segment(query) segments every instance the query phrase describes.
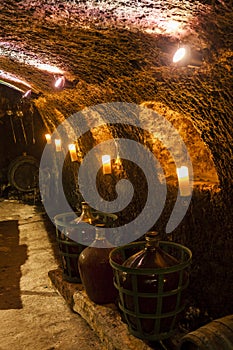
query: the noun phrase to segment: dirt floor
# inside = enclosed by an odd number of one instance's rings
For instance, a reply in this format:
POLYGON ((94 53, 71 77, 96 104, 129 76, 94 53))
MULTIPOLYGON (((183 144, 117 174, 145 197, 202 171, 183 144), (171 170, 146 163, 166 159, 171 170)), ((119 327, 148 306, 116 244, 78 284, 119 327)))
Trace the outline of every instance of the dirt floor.
POLYGON ((37 207, 20 203, 17 201, 5 200, 0 202, 0 328, 0 350, 51 350, 55 349, 72 350, 76 349, 83 350, 88 350, 92 349, 103 350, 103 347, 99 339, 84 320, 78 315, 71 311, 62 297, 52 287, 48 278, 48 271, 58 267, 58 261, 53 249, 55 245, 52 226, 48 229, 45 222, 43 213, 39 211, 37 207))

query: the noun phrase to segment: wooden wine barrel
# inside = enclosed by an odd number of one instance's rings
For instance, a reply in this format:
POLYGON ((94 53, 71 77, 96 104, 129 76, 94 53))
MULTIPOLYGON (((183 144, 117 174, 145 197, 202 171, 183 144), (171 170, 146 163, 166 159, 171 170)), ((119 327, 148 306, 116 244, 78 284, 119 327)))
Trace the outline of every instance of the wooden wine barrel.
POLYGON ((10 185, 23 192, 28 192, 38 187, 39 179, 39 161, 35 158, 32 156, 24 155, 18 157, 11 162, 8 169, 8 180, 10 184, 10 185))
POLYGON ((204 326, 203 326, 198 329, 187 334, 181 339, 181 343, 180 350, 233 350, 233 315, 229 315, 222 318, 217 319, 204 326))

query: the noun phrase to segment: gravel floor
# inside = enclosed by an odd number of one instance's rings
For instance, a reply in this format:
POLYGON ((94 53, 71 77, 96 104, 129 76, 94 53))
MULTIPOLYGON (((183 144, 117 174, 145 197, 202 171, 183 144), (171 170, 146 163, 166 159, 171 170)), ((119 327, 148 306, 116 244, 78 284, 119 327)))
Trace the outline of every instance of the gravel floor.
MULTIPOLYGON (((20 239, 18 245, 26 247, 27 256, 26 260, 21 266, 20 290, 21 308, 17 309, 0 309, 0 350, 50 350, 55 349, 72 350, 76 349, 81 350, 87 350, 91 349, 102 350, 104 349, 99 339, 84 320, 77 314, 73 313, 69 308, 62 297, 55 292, 48 279, 48 271, 57 267, 57 261, 54 255, 52 247, 51 239, 49 239, 42 215, 38 213, 35 207, 19 203, 16 201, 0 201, 0 221, 13 220, 18 220, 20 239)), ((0 254, 7 254, 3 246, 0 254)), ((0 295, 2 289, 4 293, 4 286, 0 286, 0 295)), ((9 298, 11 294, 9 290, 9 298)))

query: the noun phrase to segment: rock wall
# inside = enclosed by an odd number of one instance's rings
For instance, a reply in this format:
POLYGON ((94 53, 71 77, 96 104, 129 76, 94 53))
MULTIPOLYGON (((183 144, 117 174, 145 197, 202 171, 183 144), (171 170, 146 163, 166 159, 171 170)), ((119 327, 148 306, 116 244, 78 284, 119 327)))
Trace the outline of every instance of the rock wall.
MULTIPOLYGON (((0 51, 1 78, 7 72, 24 81, 13 83, 26 90, 25 80, 34 92, 32 101, 42 118, 46 129, 51 132, 63 121, 74 113, 96 104, 112 102, 132 102, 153 109, 173 123, 182 136, 189 150, 194 168, 194 191, 191 205, 183 221, 170 237, 189 246, 193 252, 193 263, 191 273, 190 298, 214 317, 233 312, 232 297, 232 237, 233 215, 231 207, 233 171, 232 70, 232 11, 231 2, 224 1, 184 2, 175 1, 169 2, 122 2, 119 10, 109 2, 47 1, 36 1, 32 2, 24 1, 3 1, 1 5, 0 21, 2 29, 0 51), (195 50, 204 56, 201 66, 175 66, 172 62, 172 57, 177 47, 182 44, 188 44, 195 50), (67 80, 64 89, 55 90, 53 86, 54 78, 62 73, 67 80), (170 19, 180 26, 177 31, 169 31, 170 19), (41 64, 48 64, 47 68, 41 64)), ((147 142, 144 134, 131 130, 132 138, 147 143, 148 147, 156 152, 163 165, 170 188, 165 210, 158 224, 161 231, 168 218, 177 193, 177 183, 174 165, 170 160, 169 155, 162 145, 148 135, 147 142)), ((80 145, 83 157, 88 147, 118 133, 122 136, 129 135, 129 128, 122 133, 108 125, 100 133, 92 131, 82 140, 80 145)), ((74 206, 81 200, 74 175, 77 170, 78 164, 74 167, 67 157, 65 186, 70 203, 74 206)), ((150 119, 147 126, 153 125, 154 120, 150 119)), ((132 206, 130 215, 135 213, 132 206)))

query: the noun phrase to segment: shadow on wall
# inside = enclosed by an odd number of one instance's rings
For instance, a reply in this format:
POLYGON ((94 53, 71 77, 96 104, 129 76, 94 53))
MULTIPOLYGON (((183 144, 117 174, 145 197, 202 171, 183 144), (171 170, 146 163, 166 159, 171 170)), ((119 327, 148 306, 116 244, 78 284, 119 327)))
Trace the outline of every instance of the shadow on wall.
POLYGON ((202 185, 194 189, 191 204, 185 217, 182 222, 172 235, 172 239, 189 247, 193 254, 189 288, 189 299, 191 305, 198 306, 203 313, 209 314, 213 319, 233 313, 233 301, 232 297, 233 283, 233 241, 232 236, 233 218, 233 214, 230 208, 230 202, 222 191, 216 186, 212 186, 202 185))
POLYGON ((4 310, 9 309, 20 309, 23 307, 22 305, 20 289, 20 283, 21 273, 20 266, 26 262, 27 258, 27 246, 23 244, 24 245, 19 245, 19 238, 18 221, 13 220, 11 221, 6 221, 0 222, 0 309, 4 310))

